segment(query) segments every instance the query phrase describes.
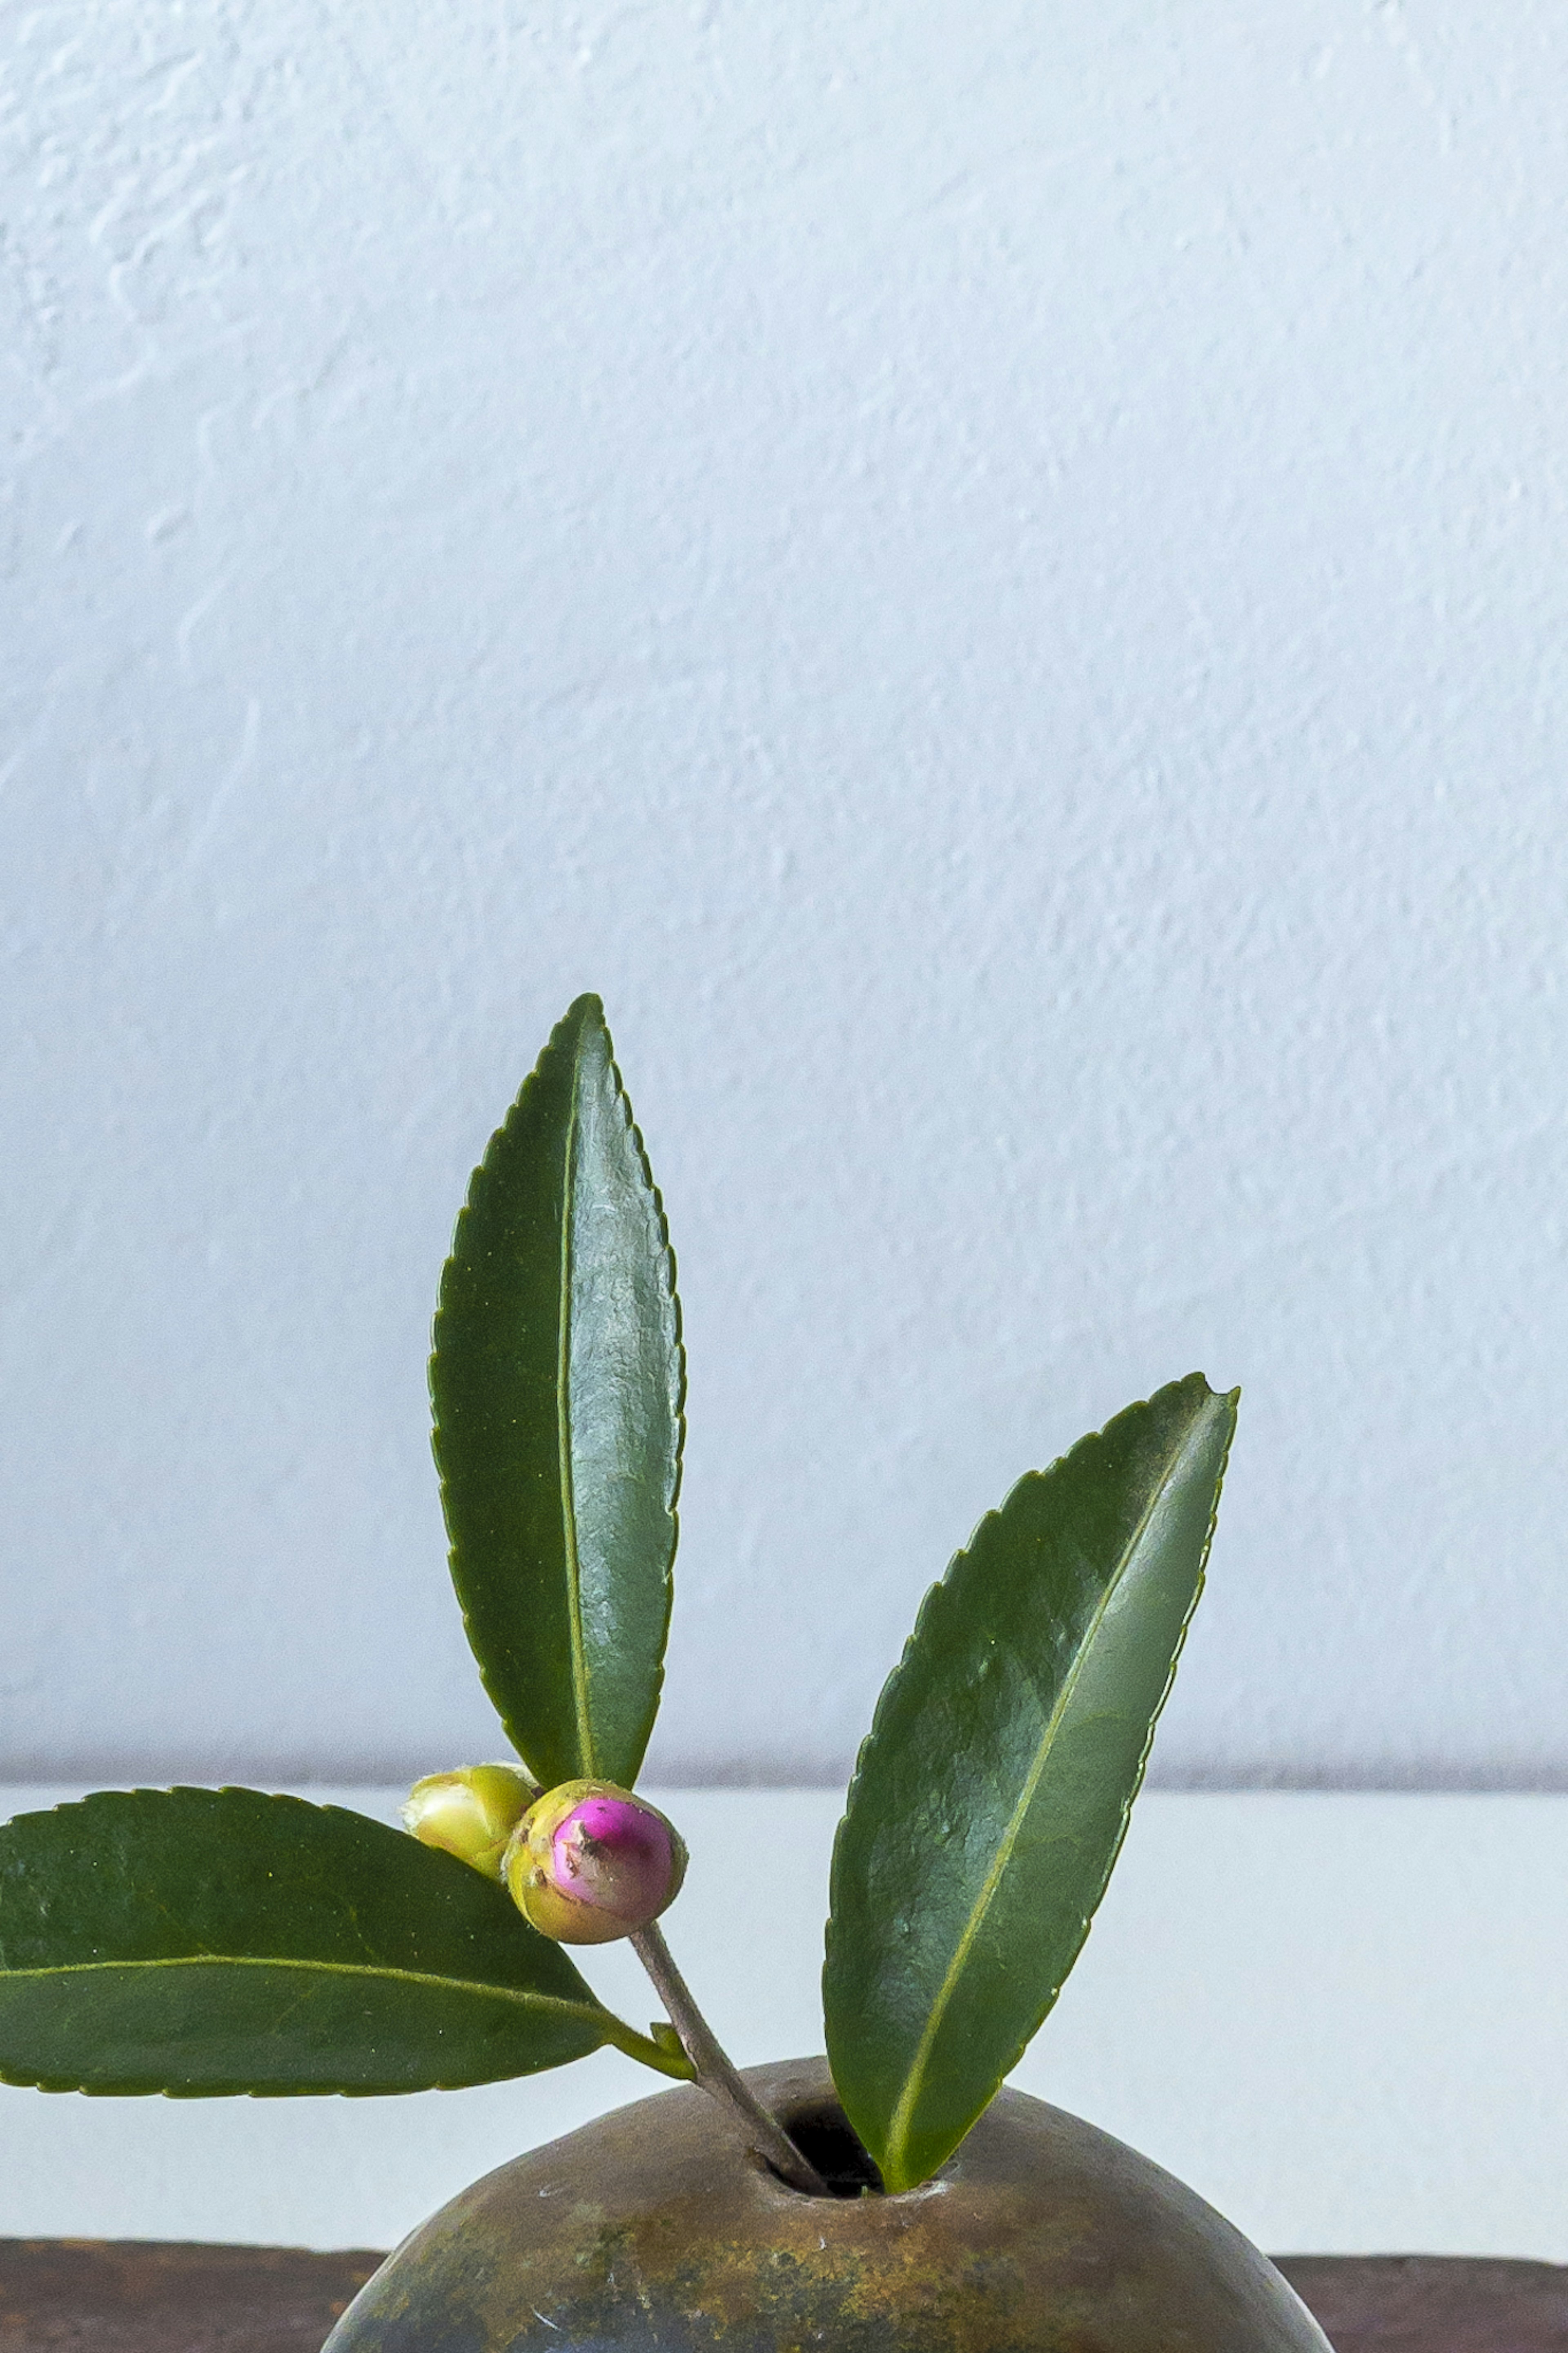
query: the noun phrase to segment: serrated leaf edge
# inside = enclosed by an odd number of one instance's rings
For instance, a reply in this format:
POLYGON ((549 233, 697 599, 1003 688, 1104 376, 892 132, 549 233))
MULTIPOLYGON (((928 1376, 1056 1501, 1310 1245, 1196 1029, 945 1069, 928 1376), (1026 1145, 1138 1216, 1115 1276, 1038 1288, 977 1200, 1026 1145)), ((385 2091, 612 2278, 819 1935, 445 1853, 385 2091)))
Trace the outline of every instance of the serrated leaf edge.
MULTIPOLYGON (((69 1976, 174 1968, 261 1968, 371 1978, 493 1998, 592 2025, 606 2042, 617 2042, 625 2032, 624 2023, 595 2000, 582 2003, 485 1979, 469 1979, 379 1965, 314 1960, 285 1957, 194 1953, 151 1960, 68 1963, 47 1968, 12 1968, 0 1962, 0 1984, 55 1980, 69 1976)), ((216 1788, 180 1783, 163 1788, 142 1787, 93 1792, 36 1811, 48 1816, 67 1815, 84 1810, 103 1810, 142 1798, 164 1799, 235 1797, 371 1825, 396 1836, 391 1826, 350 1808, 302 1799, 292 1793, 258 1790, 245 1785, 223 1784, 216 1788)), ((0 2084, 56 2093, 75 2092, 90 2096, 310 2096, 243 2083, 190 2088, 138 2084, 97 2085, 11 2071, 0 2064, 0 2084)), ((323 2096, 382 2096, 407 2091, 407 2084, 388 2085, 384 2095, 362 2085, 321 2084, 310 2090, 323 2096)), ((468 2088, 471 2078, 459 2084, 431 2083, 428 2089, 468 2088)))
MULTIPOLYGON (((538 1080, 539 1069, 554 1050, 567 1050, 564 1032, 593 1021, 605 1036, 616 1104, 620 1109, 653 1208, 668 1273, 677 1367, 674 1473, 668 1509, 671 1525, 669 1551, 664 1576, 664 1626, 641 1746, 646 1755, 665 1681, 664 1655, 672 1606, 672 1574, 679 1536, 679 1502, 683 1478, 688 1376, 677 1262, 661 1191, 655 1181, 644 1137, 635 1118, 599 996, 587 991, 574 1000, 553 1029, 469 1179, 468 1195, 456 1220, 447 1261, 457 1256, 477 1181, 491 1174, 493 1165, 538 1080)), ((579 1727, 580 1774, 591 1778, 595 1770, 590 1720, 586 1716, 585 1647, 582 1636, 581 1594, 564 1399, 569 1371, 569 1319, 563 1310, 571 1278, 570 1166, 562 1222, 563 1308, 559 1320, 557 1402, 562 1493, 569 1519, 567 1541, 574 1566, 569 1616, 574 1668, 574 1705, 579 1727)), ((482 1684, 517 1755, 529 1766, 525 1741, 486 1671, 458 1577, 457 1544, 448 1546, 448 1566, 467 1639, 482 1684)), ((444 1514, 449 1482, 442 1461, 440 1416, 436 1387, 441 1312, 438 1297, 427 1364, 427 1385, 432 1414, 432 1442, 444 1514)), ((568 1154, 575 1138, 581 1071, 580 1055, 574 1040, 568 1154)))
POLYGON ((664 1610, 658 1653, 650 1684, 650 1701, 635 1769, 628 1776, 627 1786, 635 1787, 657 1719, 666 1678, 666 1655, 674 1599, 674 1567, 679 1550, 680 1525, 679 1506, 683 1481, 687 1426, 688 1369, 681 1304, 678 1286, 679 1270, 661 1190, 655 1180, 643 1134, 632 1114, 629 1097, 612 1050, 608 1063, 616 1087, 616 1099, 625 1119, 630 1141, 651 1200, 666 1268, 673 1333, 676 1375, 674 1407, 674 1457, 668 1512, 670 1526, 668 1548, 663 1576, 664 1610))
MULTIPOLYGON (((983 1921, 1038 1782, 1066 1698, 1075 1687, 1090 1641, 1173 1474, 1182 1448, 1177 1446, 1100 1604, 1062 1697, 1058 1701, 997 1854, 925 2025, 904 2088, 895 2105, 885 2153, 879 2153, 879 2163, 889 2192, 918 2188, 916 2179, 903 2179, 897 2159, 940 2023, 952 1999, 959 1957, 969 1950, 983 1921)), ((974 2112, 977 2118, 1022 2055, 1056 2001, 1082 1947, 1125 1841, 1133 1804, 1142 1786, 1161 1715, 1169 1696, 1194 1615, 1205 1587, 1207 1562, 1217 1521, 1218 1505, 1235 1431, 1239 1387, 1225 1393, 1210 1390, 1205 1382, 1207 1400, 1230 1406, 1229 1428, 1216 1472, 1214 1495, 1191 1599, 1180 1628, 1166 1681, 1154 1709, 1107 1864, 1061 1977, 974 2112)), ((832 1878, 863 1774, 882 1727, 884 1711, 907 1664, 921 1641, 931 1607, 990 1522, 1002 1518, 1017 1490, 1034 1479, 1047 1479, 1085 1451, 1102 1443, 1124 1420, 1147 1409, 1153 1398, 1132 1401, 1100 1430, 1086 1434, 1042 1471, 1023 1473, 999 1505, 983 1515, 938 1582, 927 1590, 912 1630, 879 1697, 871 1725, 858 1752, 835 1845, 832 1878)), ((1190 1375, 1166 1387, 1176 1388, 1199 1376, 1190 1375)), ((832 1898, 830 1891, 829 1942, 833 1936, 832 1898)))
MULTIPOLYGON (((556 1398, 560 1450, 560 1473, 571 1577, 570 1622, 573 1660, 574 1712, 577 1718, 581 1776, 592 1778, 598 1768, 593 1733, 590 1683, 583 1630, 581 1560, 577 1543, 575 1483, 572 1465, 570 1398, 571 1335, 569 1305, 574 1268, 573 1235, 583 1057, 578 1050, 573 1063, 571 1109, 566 1140, 562 1229, 562 1257, 556 1398)), ((665 1606, 658 1652, 637 1767, 638 1772, 657 1715, 665 1678, 664 1660, 673 1600, 672 1577, 679 1534, 679 1509, 686 1433, 687 1370, 675 1257, 661 1191, 655 1181, 644 1137, 636 1121, 600 998, 593 997, 569 1008, 567 1020, 585 1002, 592 1009, 589 1018, 604 1039, 613 1101, 650 1200, 665 1268, 673 1324, 677 1377, 674 1471, 668 1511, 670 1523, 669 1546, 662 1578, 665 1606)))

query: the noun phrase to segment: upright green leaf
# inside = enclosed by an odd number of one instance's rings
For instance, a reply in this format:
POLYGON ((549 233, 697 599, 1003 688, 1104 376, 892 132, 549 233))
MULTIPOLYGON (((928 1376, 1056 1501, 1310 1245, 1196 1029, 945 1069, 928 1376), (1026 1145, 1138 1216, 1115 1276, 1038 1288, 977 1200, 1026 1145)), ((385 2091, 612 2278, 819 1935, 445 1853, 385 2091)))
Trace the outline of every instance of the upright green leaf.
POLYGON ((528 1927, 502 1889, 451 1856, 350 1811, 240 1789, 101 1793, 48 1812, 22 1815, 0 1830, 0 2079, 55 2090, 174 2094, 388 2094, 495 2081, 561 2064, 625 2034, 560 1948, 528 1927))
POLYGON ((836 1842, 824 1987, 829 2058, 844 2108, 894 2191, 926 2179, 962 2140, 1056 2000, 1108 1882, 1201 1584, 1239 1393, 1216 1397, 1195 1374, 1127 1410, 1045 1472, 1026 1475, 927 1596, 912 1636, 879 1701, 836 1842))
POLYGON ((430 1370, 436 1446, 457 1591, 483 1681, 514 1745, 542 1783, 595 1776, 630 1786, 639 1769, 657 1710, 671 1595, 685 1378, 672 1261, 663 1212, 616 1067, 598 998, 585 995, 569 1008, 475 1174, 442 1280, 430 1370))

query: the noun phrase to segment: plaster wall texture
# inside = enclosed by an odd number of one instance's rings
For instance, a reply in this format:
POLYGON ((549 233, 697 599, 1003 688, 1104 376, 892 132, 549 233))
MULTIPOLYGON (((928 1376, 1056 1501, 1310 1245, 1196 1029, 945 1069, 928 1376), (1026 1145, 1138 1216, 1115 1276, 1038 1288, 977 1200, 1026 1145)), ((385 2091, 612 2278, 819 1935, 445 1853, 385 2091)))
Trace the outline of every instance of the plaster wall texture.
POLYGON ((1247 1392, 1211 1582, 1155 1757, 1166 1781, 1548 1785, 1568 1782, 1563 830, 1568 16, 1552 5, 1135 0, 1090 10, 939 0, 529 0, 374 9, 341 0, 11 0, 1 7, 1 785, 0 1765, 9 1775, 395 1778, 497 1746, 445 1584, 422 1373, 436 1277, 469 1167, 566 1000, 601 989, 673 1220, 692 1365, 680 1601, 654 1769, 665 1781, 823 1780, 843 1773, 925 1584, 1018 1472, 1194 1364, 1247 1392))

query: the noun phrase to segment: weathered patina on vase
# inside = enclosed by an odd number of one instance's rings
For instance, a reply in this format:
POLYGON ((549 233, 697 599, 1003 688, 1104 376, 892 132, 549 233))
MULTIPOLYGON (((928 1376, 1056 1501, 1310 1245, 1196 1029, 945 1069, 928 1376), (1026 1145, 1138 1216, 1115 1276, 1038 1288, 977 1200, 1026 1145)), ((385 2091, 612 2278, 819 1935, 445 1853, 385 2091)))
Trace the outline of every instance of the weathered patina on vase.
MULTIPOLYGON (((411 2236, 365 2286, 331 2333, 326 2353, 1329 2353, 1322 2334, 1280 2274, 1235 2228, 1170 2175, 1094 2126, 1017 2091, 1003 2090, 937 2178, 905 2194, 811 2198, 785 2187, 731 2137, 721 2113, 702 2091, 679 2088, 626 2107, 498 2169, 460 2194, 411 2236)), ((812 2059, 748 2071, 756 2093, 802 2138, 831 2132, 837 2114, 826 2063, 812 2059)))

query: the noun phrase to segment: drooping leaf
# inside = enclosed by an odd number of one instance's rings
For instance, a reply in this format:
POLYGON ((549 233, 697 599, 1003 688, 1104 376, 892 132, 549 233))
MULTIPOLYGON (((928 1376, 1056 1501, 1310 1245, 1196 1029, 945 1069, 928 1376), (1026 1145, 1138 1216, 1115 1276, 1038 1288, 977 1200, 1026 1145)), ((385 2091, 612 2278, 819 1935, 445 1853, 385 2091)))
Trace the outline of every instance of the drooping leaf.
POLYGON ((442 1280, 430 1373, 437 1453, 457 1589, 482 1679, 514 1745, 542 1784, 597 1776, 630 1787, 640 1767, 658 1706, 671 1595, 685 1378, 672 1261, 663 1212, 613 1056, 599 999, 583 996, 567 1011, 475 1174, 442 1280))
POLYGON ((963 2137, 1050 2009, 1081 1947, 1118 1853, 1203 1576, 1239 1393, 1217 1397, 1196 1374, 1131 1408, 1051 1467, 1023 1478, 928 1595, 902 1658, 882 1692, 836 1841, 824 1986, 828 2055, 844 2109, 894 2191, 929 2178, 963 2137))
POLYGON ((528 1927, 502 1889, 451 1856, 351 1811, 245 1790, 181 1789, 101 1794, 0 1827, 0 2079, 55 2090, 174 2094, 388 2094, 495 2081, 563 2064, 612 2039, 616 2025, 562 1950, 528 1927))

